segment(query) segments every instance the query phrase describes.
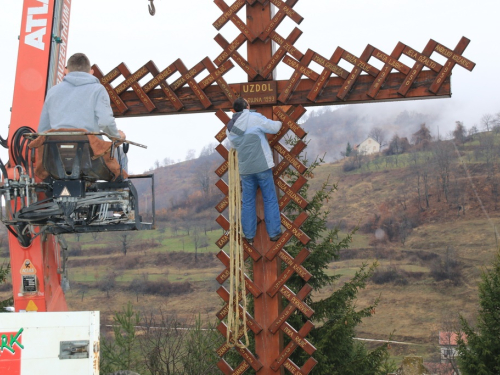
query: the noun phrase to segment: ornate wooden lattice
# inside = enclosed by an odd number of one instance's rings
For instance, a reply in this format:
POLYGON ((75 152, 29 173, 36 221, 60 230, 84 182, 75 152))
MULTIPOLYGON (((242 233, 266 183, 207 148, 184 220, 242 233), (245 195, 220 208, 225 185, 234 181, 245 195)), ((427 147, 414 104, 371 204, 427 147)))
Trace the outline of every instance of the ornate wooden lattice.
MULTIPOLYGON (((231 42, 218 33, 214 39, 223 50, 213 61, 206 57, 189 70, 179 58, 160 72, 152 60, 132 74, 123 62, 107 74, 103 74, 97 65, 93 67, 96 75, 107 89, 116 116, 140 116, 214 111, 224 126, 215 138, 220 142, 216 149, 225 160, 215 171, 219 179, 216 185, 225 196, 215 208, 220 214, 216 220, 227 233, 230 224, 223 214, 228 205, 228 187, 223 178, 228 168, 228 151, 222 144, 226 136, 225 125, 230 119, 226 112, 238 96, 244 96, 259 112, 284 122, 281 131, 268 140, 275 153, 276 166, 273 170, 281 211, 292 201, 303 210, 309 203, 298 193, 307 180, 304 176, 307 168, 298 158, 307 145, 302 140, 307 133, 297 123, 306 110, 304 106, 327 105, 451 96, 450 75, 456 64, 471 71, 476 65, 462 55, 470 41, 464 36, 453 50, 433 40, 429 41, 421 53, 400 41, 390 55, 369 44, 359 56, 340 47, 336 48, 330 58, 310 49, 303 53, 293 46, 302 33, 296 26, 288 36, 279 34, 277 29, 286 16, 299 25, 303 19, 293 8, 299 0, 235 0, 230 6, 223 0, 213 0, 223 13, 212 25, 219 31, 231 21, 241 33, 231 42), (248 82, 228 84, 223 76, 236 65, 248 76, 248 82), (293 68, 290 79, 275 81, 273 72, 280 63, 293 68), (288 168, 294 169, 299 176, 291 187, 282 177, 288 168), (294 134, 299 141, 288 149, 281 141, 286 134, 294 134), (416 61, 411 68, 399 60, 403 54, 416 61), (447 61, 442 65, 432 59, 435 52, 445 57, 447 61), (247 49, 247 58, 237 51, 244 45, 247 49), (374 60, 382 61, 383 66, 380 70, 373 65, 374 60), (120 77, 124 81, 112 87, 112 82, 120 77), (238 14, 246 9, 246 17, 242 19, 238 14), (350 71, 344 68, 346 62, 353 66, 350 71), (144 85, 140 83, 147 75, 149 79, 144 85), (276 8, 276 13, 271 13, 271 5, 276 8), (272 42, 277 46, 275 52, 271 47, 272 42)), ((230 349, 227 345, 221 346, 217 352, 221 358, 218 365, 224 374, 242 374, 251 368, 261 375, 283 373, 308 374, 317 362, 312 357, 315 349, 305 338, 314 326, 309 319, 314 313, 304 300, 313 289, 306 283, 312 276, 302 265, 310 253, 306 246, 311 239, 300 229, 308 216, 304 210, 292 221, 282 213, 281 219, 285 232, 277 243, 270 242, 264 229, 262 203, 258 201, 258 228, 254 246, 244 243, 245 257, 253 261, 253 278, 246 276, 246 291, 254 298, 254 317, 247 313, 247 329, 255 338, 255 355, 248 349, 235 349, 243 358, 233 370, 224 358, 230 349), (294 258, 283 248, 293 236, 305 246, 294 258), (304 286, 296 294, 285 285, 295 273, 304 280, 304 286), (288 358, 299 347, 311 357, 299 366, 288 358), (292 327, 286 320, 296 312, 304 315, 306 323, 301 327, 292 327), (282 343, 284 335, 290 339, 285 348, 282 343), (287 300, 286 307, 282 308, 282 300, 287 300)), ((224 320, 228 313, 229 293, 223 285, 229 277, 229 256, 223 249, 230 239, 225 233, 216 243, 221 250, 217 256, 226 268, 217 278, 221 286, 217 293, 226 303, 216 316, 221 320, 218 329, 225 337, 227 330, 224 320)))

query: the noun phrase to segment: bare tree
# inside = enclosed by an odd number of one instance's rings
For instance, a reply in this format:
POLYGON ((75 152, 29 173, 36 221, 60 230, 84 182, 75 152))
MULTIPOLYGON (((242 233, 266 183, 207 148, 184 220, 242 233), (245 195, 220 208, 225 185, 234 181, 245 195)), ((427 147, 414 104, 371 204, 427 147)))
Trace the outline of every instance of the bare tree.
POLYGON ((379 143, 381 148, 385 146, 386 145, 385 142, 386 131, 379 127, 376 127, 372 128, 369 134, 370 138, 371 137, 379 143))
POLYGON ((113 272, 109 272, 106 274, 99 280, 98 287, 101 291, 105 291, 108 299, 110 295, 109 292, 115 288, 116 284, 116 274, 113 272))
POLYGON ((119 238, 122 245, 122 251, 125 256, 127 253, 128 248, 130 239, 130 234, 126 232, 120 234, 119 238))
POLYGON ((78 288, 79 295, 80 293, 81 295, 81 301, 85 300, 84 299, 84 295, 88 292, 89 288, 89 286, 85 284, 80 284, 78 288))
POLYGON ((175 163, 174 160, 169 158, 170 157, 165 157, 163 160, 163 164, 164 166, 168 166, 175 163))
POLYGON ((420 129, 412 135, 412 140, 415 145, 419 146, 419 148, 426 149, 430 143, 432 139, 432 137, 430 131, 427 127, 425 123, 424 123, 420 125, 420 129))
POLYGON ((433 144, 433 148, 434 164, 435 165, 437 174, 439 178, 440 184, 446 200, 448 203, 449 195, 449 188, 451 172, 451 167, 452 163, 455 153, 454 148, 450 142, 444 141, 438 141, 433 144))
POLYGON ((213 142, 203 147, 200 153, 200 158, 209 156, 215 152, 215 148, 217 147, 217 144, 213 142))
POLYGON ((131 282, 129 286, 129 289, 133 291, 136 295, 136 301, 139 302, 139 295, 142 294, 140 295, 144 294, 145 288, 145 283, 143 279, 141 278, 134 278, 131 282))
POLYGON ((193 149, 191 149, 187 151, 186 157, 185 159, 186 161, 191 160, 195 158, 195 150, 193 149))
POLYGON ((222 345, 223 339, 211 323, 204 329, 199 316, 194 323, 181 321, 176 317, 167 313, 160 308, 159 312, 145 314, 141 324, 141 332, 137 336, 141 353, 143 358, 143 362, 151 374, 155 375, 166 374, 209 375, 217 372, 217 364, 218 358, 215 350, 222 345), (183 329, 183 326, 190 326, 190 329, 183 329))
POLYGON ((481 124, 482 124, 484 129, 489 132, 494 124, 494 117, 490 114, 484 114, 481 119, 481 124))
POLYGON ((453 137, 456 143, 461 144, 465 143, 466 137, 466 131, 465 127, 461 121, 456 121, 456 125, 455 129, 452 134, 453 134, 453 137))
POLYGON ((211 186, 210 176, 213 174, 212 169, 209 162, 205 160, 206 161, 202 162, 200 166, 198 167, 196 175, 196 179, 202 191, 203 195, 206 199, 210 194, 210 190, 211 186))

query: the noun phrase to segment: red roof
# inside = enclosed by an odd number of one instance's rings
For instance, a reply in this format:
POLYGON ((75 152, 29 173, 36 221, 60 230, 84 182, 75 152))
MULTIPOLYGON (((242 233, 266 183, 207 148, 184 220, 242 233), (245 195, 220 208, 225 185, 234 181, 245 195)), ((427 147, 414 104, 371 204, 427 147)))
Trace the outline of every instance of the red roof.
MULTIPOLYGON (((457 346, 457 342, 458 336, 455 332, 444 331, 440 331, 439 334, 439 345, 443 346, 447 345, 452 346, 457 346)), ((467 343, 467 339, 464 333, 462 333, 462 339, 467 343)))

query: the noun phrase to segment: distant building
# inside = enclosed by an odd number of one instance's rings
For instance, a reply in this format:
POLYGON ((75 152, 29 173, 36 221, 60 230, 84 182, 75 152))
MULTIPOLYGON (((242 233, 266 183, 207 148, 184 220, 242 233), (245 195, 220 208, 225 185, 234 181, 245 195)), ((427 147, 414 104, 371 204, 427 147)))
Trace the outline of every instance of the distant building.
MULTIPOLYGON (((448 331, 439 331, 439 343, 441 354, 441 363, 446 363, 457 358, 458 354, 457 349, 457 342, 458 336, 456 333, 448 331)), ((464 334, 462 334, 462 339, 466 342, 466 338, 464 334)))
POLYGON ((380 143, 371 137, 369 137, 362 142, 354 147, 354 149, 358 151, 359 154, 366 155, 374 154, 380 152, 380 143))

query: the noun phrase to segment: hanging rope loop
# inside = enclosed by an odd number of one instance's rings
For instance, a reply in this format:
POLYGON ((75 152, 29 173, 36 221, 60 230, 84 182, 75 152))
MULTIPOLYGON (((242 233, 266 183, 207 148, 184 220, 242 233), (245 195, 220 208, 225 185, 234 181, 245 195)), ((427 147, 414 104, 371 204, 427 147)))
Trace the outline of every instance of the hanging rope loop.
POLYGON ((230 149, 228 164, 229 174, 229 213, 230 231, 229 235, 230 251, 230 265, 229 269, 230 273, 229 307, 227 325, 227 333, 226 342, 231 347, 238 347, 245 348, 249 346, 249 341, 246 324, 247 303, 245 283, 245 265, 244 250, 241 241, 242 236, 241 217, 241 192, 238 159, 237 153, 235 149, 230 149), (244 334, 245 338, 245 343, 240 343, 238 338, 244 334), (240 306, 240 299, 242 304, 240 306))

